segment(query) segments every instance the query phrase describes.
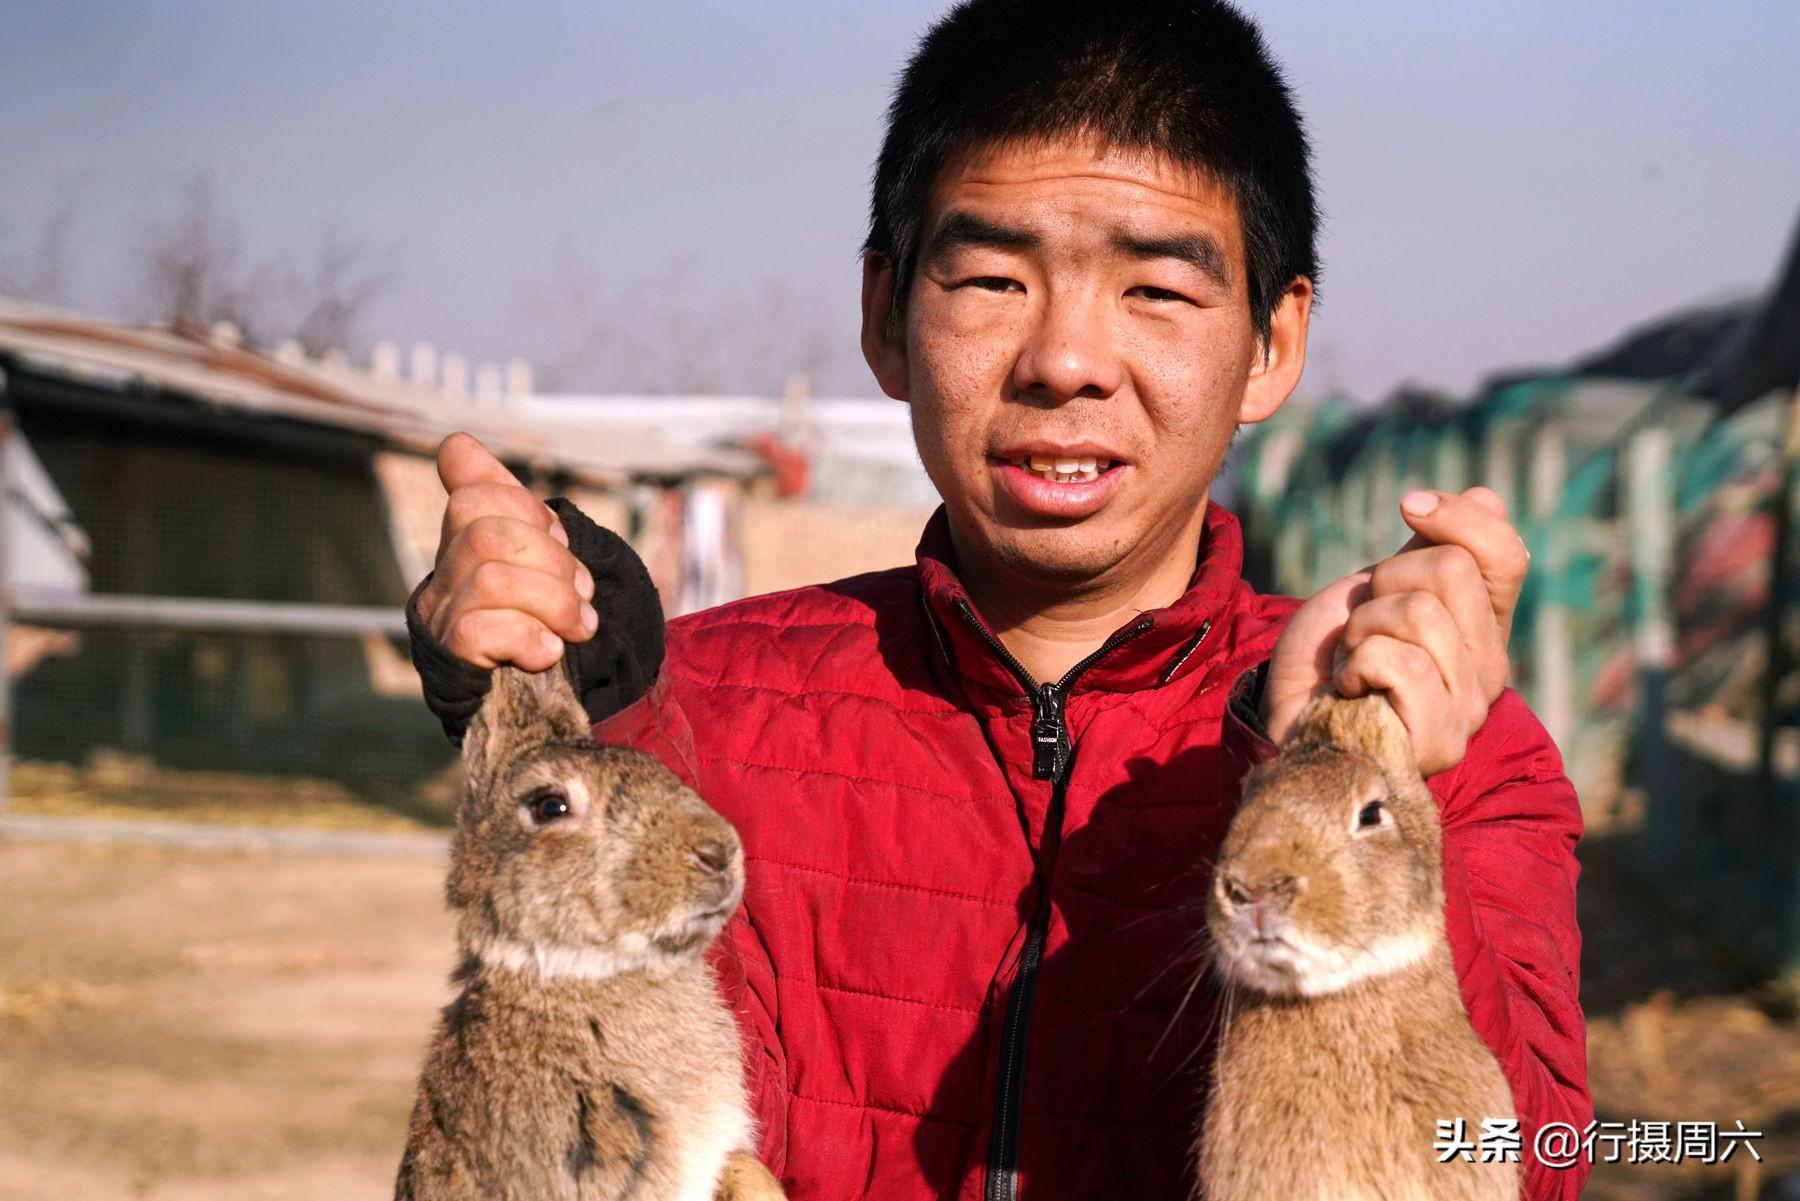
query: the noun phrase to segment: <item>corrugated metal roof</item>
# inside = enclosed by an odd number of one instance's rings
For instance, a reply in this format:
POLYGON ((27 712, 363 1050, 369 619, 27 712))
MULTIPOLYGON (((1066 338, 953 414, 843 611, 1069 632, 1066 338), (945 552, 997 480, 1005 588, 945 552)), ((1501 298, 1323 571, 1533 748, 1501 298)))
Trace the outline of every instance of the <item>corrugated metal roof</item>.
POLYGON ((768 466, 756 455, 734 450, 694 446, 638 421, 623 426, 615 439, 570 441, 556 423, 526 409, 479 403, 457 393, 386 379, 347 365, 278 358, 223 335, 197 329, 111 323, 22 302, 0 299, 0 354, 32 369, 113 390, 138 388, 171 393, 249 415, 274 416, 374 435, 396 448, 429 454, 450 431, 467 430, 503 458, 558 468, 591 483, 606 484, 634 478, 716 475, 744 478, 765 474, 768 466))

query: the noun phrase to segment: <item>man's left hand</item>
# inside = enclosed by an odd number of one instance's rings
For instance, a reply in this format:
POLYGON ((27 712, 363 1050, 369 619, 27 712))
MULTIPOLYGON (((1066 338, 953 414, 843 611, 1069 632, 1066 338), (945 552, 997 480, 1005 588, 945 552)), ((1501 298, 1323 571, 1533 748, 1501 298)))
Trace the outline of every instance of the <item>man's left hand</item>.
POLYGON ((1422 490, 1409 493, 1401 501, 1401 516, 1416 534, 1397 554, 1333 583, 1304 602, 1289 621, 1273 652, 1263 691, 1262 716, 1271 739, 1279 745, 1290 735, 1301 710, 1312 697, 1333 690, 1347 698, 1384 691, 1408 729, 1421 774, 1432 775, 1457 764, 1507 682, 1509 629, 1530 559, 1522 540, 1507 519, 1503 500, 1490 489, 1475 487, 1460 494, 1422 490))

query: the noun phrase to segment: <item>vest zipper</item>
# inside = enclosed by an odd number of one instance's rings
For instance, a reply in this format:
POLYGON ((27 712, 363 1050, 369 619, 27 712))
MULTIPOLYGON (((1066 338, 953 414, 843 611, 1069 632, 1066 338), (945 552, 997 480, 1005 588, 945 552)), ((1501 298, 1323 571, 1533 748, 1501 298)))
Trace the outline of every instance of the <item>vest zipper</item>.
POLYGON ((1118 632, 1053 683, 1040 684, 978 618, 966 598, 956 602, 966 621, 1018 680, 1033 704, 1033 778, 1050 780, 1052 788, 1037 865, 1038 901, 1029 921, 1018 973, 1009 995, 1003 1027, 1000 1064, 984 1192, 985 1201, 1015 1201, 1018 1190, 1017 1163, 1027 1035, 1050 916, 1049 869, 1059 848, 1066 789, 1072 763, 1072 748, 1066 723, 1065 704, 1069 689, 1086 670, 1126 642, 1153 627, 1154 621, 1147 617, 1118 632))

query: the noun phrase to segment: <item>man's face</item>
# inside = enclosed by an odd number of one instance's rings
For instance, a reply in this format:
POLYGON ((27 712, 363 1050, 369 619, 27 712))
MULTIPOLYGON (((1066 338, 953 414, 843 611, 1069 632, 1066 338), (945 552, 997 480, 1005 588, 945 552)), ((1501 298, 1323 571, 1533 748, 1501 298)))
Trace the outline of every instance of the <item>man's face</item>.
MULTIPOLYGON (((1192 551, 1210 486, 1238 422, 1266 417, 1299 377, 1269 381, 1247 301, 1243 236, 1234 199, 1225 188, 1151 155, 1112 150, 1080 140, 986 148, 946 163, 929 198, 902 345, 865 333, 865 348, 886 392, 909 402, 921 459, 948 507, 958 548, 1028 578, 1071 585, 1097 582, 1127 565, 1192 551)), ((865 307, 881 308, 882 266, 875 263, 865 275, 865 307)))

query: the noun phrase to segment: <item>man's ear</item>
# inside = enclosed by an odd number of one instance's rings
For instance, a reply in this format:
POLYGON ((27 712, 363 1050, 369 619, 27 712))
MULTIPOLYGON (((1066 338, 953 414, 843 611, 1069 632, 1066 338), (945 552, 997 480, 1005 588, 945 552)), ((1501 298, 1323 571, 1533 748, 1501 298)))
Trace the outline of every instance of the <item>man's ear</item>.
POLYGON ((1275 413, 1296 388, 1304 369, 1313 287, 1311 279, 1296 275, 1283 293, 1272 315, 1270 333, 1265 345, 1259 344, 1254 355, 1238 419, 1239 424, 1253 424, 1267 419, 1275 413))
POLYGON ((894 274, 892 260, 886 254, 867 252, 863 260, 861 346, 866 360, 883 392, 893 399, 906 401, 910 399, 904 342, 900 332, 900 322, 893 319, 893 296, 894 274))

